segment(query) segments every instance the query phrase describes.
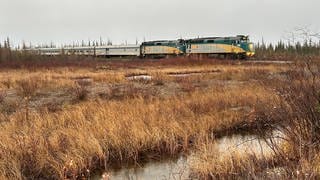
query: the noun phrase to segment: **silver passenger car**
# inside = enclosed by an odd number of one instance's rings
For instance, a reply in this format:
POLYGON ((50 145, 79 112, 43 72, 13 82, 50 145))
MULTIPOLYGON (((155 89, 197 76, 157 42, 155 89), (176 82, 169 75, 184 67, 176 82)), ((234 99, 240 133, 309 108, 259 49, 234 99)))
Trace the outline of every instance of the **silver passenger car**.
POLYGON ((140 56, 140 45, 120 45, 114 46, 116 45, 112 45, 108 46, 95 46, 75 47, 54 48, 43 48, 35 49, 35 52, 37 52, 41 55, 52 56, 65 54, 66 55, 74 55, 95 56, 124 56, 140 56))
POLYGON ((121 45, 119 46, 110 46, 98 47, 99 50, 104 49, 105 49, 106 56, 140 56, 140 45, 121 45))

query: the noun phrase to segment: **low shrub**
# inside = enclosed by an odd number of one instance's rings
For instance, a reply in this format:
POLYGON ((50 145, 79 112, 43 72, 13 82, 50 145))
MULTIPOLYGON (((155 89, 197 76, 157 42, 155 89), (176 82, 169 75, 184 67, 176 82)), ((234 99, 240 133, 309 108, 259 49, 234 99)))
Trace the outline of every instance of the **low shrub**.
POLYGON ((24 98, 30 98, 35 95, 39 87, 39 81, 35 78, 28 78, 30 79, 25 79, 19 80, 16 82, 17 86, 17 93, 24 98))
POLYGON ((87 99, 89 94, 89 90, 88 90, 87 86, 78 84, 76 84, 71 90, 75 96, 76 100, 78 100, 82 101, 87 99))
POLYGON ((5 98, 6 95, 4 91, 0 90, 0 104, 2 104, 4 102, 5 98))

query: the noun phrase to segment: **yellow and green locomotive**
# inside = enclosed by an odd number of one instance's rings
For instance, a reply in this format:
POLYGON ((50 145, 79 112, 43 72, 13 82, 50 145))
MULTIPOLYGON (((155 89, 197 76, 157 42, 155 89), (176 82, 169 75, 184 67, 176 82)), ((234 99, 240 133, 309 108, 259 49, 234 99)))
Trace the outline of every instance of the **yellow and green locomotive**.
POLYGON ((199 38, 186 40, 186 55, 190 56, 191 55, 198 55, 213 56, 220 55, 231 58, 243 59, 254 56, 255 53, 253 43, 250 42, 248 36, 239 35, 235 37, 217 37, 199 38))
POLYGON ((186 50, 185 41, 181 39, 177 40, 167 40, 157 41, 143 42, 141 45, 141 49, 140 47, 142 57, 160 58, 163 57, 175 56, 184 55, 186 50))
POLYGON ((250 42, 248 36, 239 35, 234 37, 214 37, 200 38, 184 40, 183 39, 166 41, 157 41, 143 42, 141 46, 141 57, 162 57, 183 55, 190 56, 220 56, 237 59, 244 59, 255 55, 253 43, 250 42))

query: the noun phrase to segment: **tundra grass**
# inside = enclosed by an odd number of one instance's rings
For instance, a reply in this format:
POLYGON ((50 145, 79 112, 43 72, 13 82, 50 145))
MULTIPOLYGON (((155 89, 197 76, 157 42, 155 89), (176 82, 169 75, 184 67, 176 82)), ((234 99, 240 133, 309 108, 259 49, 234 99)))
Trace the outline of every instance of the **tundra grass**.
POLYGON ((151 154, 175 154, 189 149, 195 142, 200 141, 212 133, 218 133, 233 128, 241 122, 250 125, 254 120, 254 108, 257 103, 269 104, 270 100, 277 103, 277 98, 268 91, 254 86, 229 89, 223 87, 202 92, 196 91, 190 94, 164 99, 155 98, 149 101, 139 97, 120 101, 108 101, 102 100, 88 101, 68 107, 58 113, 42 112, 30 112, 26 115, 24 109, 9 116, 1 114, 1 163, 0 172, 8 178, 60 178, 79 175, 83 169, 90 170, 97 168, 98 164, 103 166, 116 162, 137 161, 145 155, 151 154), (234 107, 249 107, 249 112, 237 111, 234 107), (99 161, 105 161, 102 165, 99 161))
MULTIPOLYGON (((278 95, 273 90, 251 80, 266 80, 274 75, 287 69, 273 65, 253 66, 213 64, 209 65, 198 64, 193 66, 166 65, 162 67, 144 66, 133 69, 118 67, 120 69, 72 68, 59 68, 29 70, 13 69, 2 70, 0 74, 2 94, 1 102, 5 102, 7 97, 15 95, 20 97, 16 103, 23 105, 15 106, 7 102, 1 104, 0 123, 0 174, 6 179, 51 179, 74 178, 82 176, 88 177, 91 172, 98 168, 107 168, 117 163, 136 162, 148 156, 175 155, 182 152, 186 152, 212 137, 245 129, 250 130, 265 122, 260 122, 260 107, 267 109, 272 109, 280 104, 278 95), (90 79, 90 83, 86 86, 94 87, 103 84, 112 85, 116 84, 144 86, 145 84, 162 89, 170 85, 177 87, 177 93, 173 95, 161 96, 156 94, 148 98, 142 93, 138 93, 129 86, 124 86, 123 97, 119 99, 99 97, 95 98, 86 95, 88 89, 82 89, 81 81, 90 79), (58 89, 71 88, 79 84, 81 89, 74 89, 78 95, 79 101, 62 106, 59 111, 42 110, 29 108, 30 104, 34 104, 34 97, 41 91, 53 92, 58 89), (126 78, 126 74, 147 73, 154 78, 150 81, 144 81, 132 82, 126 78), (196 73, 205 73, 188 77, 172 77, 171 74, 196 73)), ((117 89, 105 93, 113 96, 118 93, 117 89)), ((74 93, 67 90, 65 93, 74 93)))

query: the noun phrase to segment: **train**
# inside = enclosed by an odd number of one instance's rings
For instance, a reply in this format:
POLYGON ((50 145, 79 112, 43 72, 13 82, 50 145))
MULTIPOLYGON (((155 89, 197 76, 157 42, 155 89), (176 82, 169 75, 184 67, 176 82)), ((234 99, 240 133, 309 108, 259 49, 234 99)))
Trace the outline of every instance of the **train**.
POLYGON ((238 36, 226 37, 210 37, 189 39, 167 40, 149 41, 134 45, 119 45, 97 46, 70 47, 58 48, 41 48, 31 49, 31 51, 37 54, 46 56, 69 55, 98 56, 96 57, 128 57, 151 58, 161 58, 181 56, 210 57, 225 57, 237 59, 244 59, 252 57, 255 55, 254 47, 253 43, 249 41, 249 36, 237 35, 238 36))

